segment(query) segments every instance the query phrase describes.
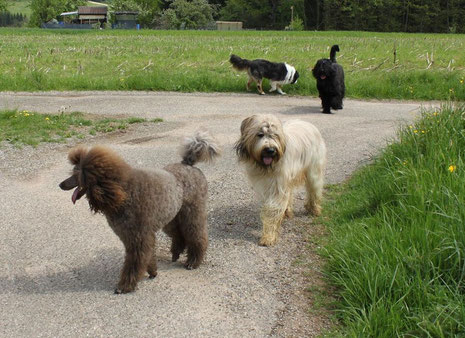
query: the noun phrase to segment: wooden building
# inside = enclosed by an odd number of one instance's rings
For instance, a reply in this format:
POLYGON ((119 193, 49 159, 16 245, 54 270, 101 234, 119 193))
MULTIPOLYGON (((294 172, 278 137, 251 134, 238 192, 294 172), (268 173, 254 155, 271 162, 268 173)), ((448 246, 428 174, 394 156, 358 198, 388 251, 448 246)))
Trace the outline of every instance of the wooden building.
POLYGON ((216 26, 217 30, 224 30, 231 31, 242 30, 243 24, 242 22, 238 22, 222 21, 216 21, 216 26))
POLYGON ((78 14, 77 21, 81 24, 94 24, 98 23, 102 26, 107 21, 108 12, 108 8, 103 6, 102 7, 84 6, 79 6, 77 14, 78 14))

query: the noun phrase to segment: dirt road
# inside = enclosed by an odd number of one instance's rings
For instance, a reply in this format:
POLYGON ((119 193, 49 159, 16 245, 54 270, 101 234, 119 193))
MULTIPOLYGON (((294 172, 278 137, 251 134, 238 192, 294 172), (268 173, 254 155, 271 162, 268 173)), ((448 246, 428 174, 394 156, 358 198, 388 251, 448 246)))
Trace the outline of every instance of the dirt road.
POLYGON ((284 223, 280 243, 271 249, 257 246, 260 233, 259 207, 231 148, 238 137, 241 119, 255 113, 272 113, 284 120, 297 118, 312 122, 320 129, 327 143, 328 155, 327 183, 341 182, 391 138, 400 120, 411 120, 419 111, 420 103, 345 101, 345 109, 332 115, 319 114, 319 99, 270 95, 198 94, 123 92, 46 93, 0 93, 0 109, 23 109, 41 112, 77 111, 108 116, 135 116, 149 118, 162 117, 164 123, 140 125, 127 132, 84 140, 84 144, 103 143, 112 147, 134 166, 143 168, 160 167, 179 160, 178 146, 183 137, 190 135, 200 127, 206 128, 217 138, 224 149, 224 155, 215 164, 200 164, 209 182, 209 218, 210 244, 206 261, 198 270, 188 271, 182 268, 184 257, 177 263, 171 263, 167 237, 159 235, 159 274, 154 280, 142 280, 136 293, 125 295, 113 295, 124 254, 122 244, 107 225, 103 216, 91 214, 84 198, 73 206, 70 193, 61 191, 57 185, 71 170, 65 157, 71 145, 47 145, 34 149, 17 149, 7 146, 0 149, 0 336, 9 337, 42 336, 66 337, 95 336, 144 337, 299 337, 314 336, 327 328, 329 324, 325 310, 314 308, 312 293, 315 285, 321 286, 320 261, 307 240, 321 235, 321 228, 303 213, 303 191, 297 192, 296 217, 284 223))

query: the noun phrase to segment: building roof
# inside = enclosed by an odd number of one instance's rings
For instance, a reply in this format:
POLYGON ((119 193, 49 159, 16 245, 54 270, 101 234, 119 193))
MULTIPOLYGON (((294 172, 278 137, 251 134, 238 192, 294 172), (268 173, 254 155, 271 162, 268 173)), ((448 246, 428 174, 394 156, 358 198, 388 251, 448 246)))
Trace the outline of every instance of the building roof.
POLYGON ((67 16, 76 15, 79 13, 76 11, 72 11, 74 12, 64 12, 59 15, 61 16, 67 16))
POLYGON ((114 12, 113 13, 113 14, 118 15, 137 15, 140 13, 137 11, 116 11, 114 12))
POLYGON ((81 15, 106 15, 108 10, 108 8, 107 7, 103 7, 85 6, 79 6, 78 9, 78 14, 81 15))

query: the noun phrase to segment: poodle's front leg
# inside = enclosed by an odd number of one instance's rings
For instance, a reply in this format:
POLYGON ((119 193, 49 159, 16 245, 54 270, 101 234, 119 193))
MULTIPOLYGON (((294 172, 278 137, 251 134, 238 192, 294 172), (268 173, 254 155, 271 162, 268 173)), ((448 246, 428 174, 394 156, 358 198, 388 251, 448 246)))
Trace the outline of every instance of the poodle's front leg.
POLYGON ((128 293, 134 291, 136 287, 139 280, 147 269, 148 265, 148 260, 154 256, 148 254, 142 250, 142 246, 133 245, 132 247, 126 249, 126 254, 124 264, 122 269, 121 274, 120 280, 117 287, 115 290, 115 294, 128 293))

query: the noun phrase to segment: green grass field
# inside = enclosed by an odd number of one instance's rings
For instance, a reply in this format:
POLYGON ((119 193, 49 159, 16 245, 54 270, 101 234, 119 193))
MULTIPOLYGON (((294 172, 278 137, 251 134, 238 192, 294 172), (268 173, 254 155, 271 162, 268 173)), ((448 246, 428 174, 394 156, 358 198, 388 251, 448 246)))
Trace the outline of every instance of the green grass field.
POLYGON ((326 224, 330 232, 326 255, 328 259, 328 278, 336 287, 339 300, 338 313, 351 337, 465 337, 465 185, 465 106, 457 107, 444 107, 440 110, 426 112, 416 123, 401 128, 398 141, 387 147, 374 163, 360 170, 347 184, 330 188, 325 208, 326 224))
MULTIPOLYGON (((347 96, 356 98, 433 99, 465 100, 465 35, 406 34, 355 32, 287 32, 253 31, 231 32, 205 31, 118 31, 114 30, 96 31, 45 30, 35 29, 0 29, 0 50, 2 54, 0 61, 0 91, 76 90, 162 90, 192 92, 245 92, 246 74, 233 70, 228 61, 231 52, 247 58, 264 58, 274 61, 285 61, 295 66, 302 75, 296 85, 284 87, 288 94, 317 96, 315 81, 311 74, 311 69, 318 58, 328 57, 330 45, 338 43, 341 48, 337 61, 345 67, 347 96), (393 54, 396 48, 396 62, 393 54)), ((266 81, 265 90, 270 87, 266 81)))
POLYGON ((30 145, 35 146, 42 142, 55 143, 61 143, 72 137, 83 139, 88 135, 93 135, 127 129, 130 124, 149 122, 154 123, 162 122, 161 118, 148 121, 146 119, 133 117, 125 119, 103 118, 102 117, 90 119, 82 113, 77 112, 54 114, 44 114, 28 111, 7 110, 5 111, 0 111, 0 142, 6 142, 20 146, 23 145, 30 145))

